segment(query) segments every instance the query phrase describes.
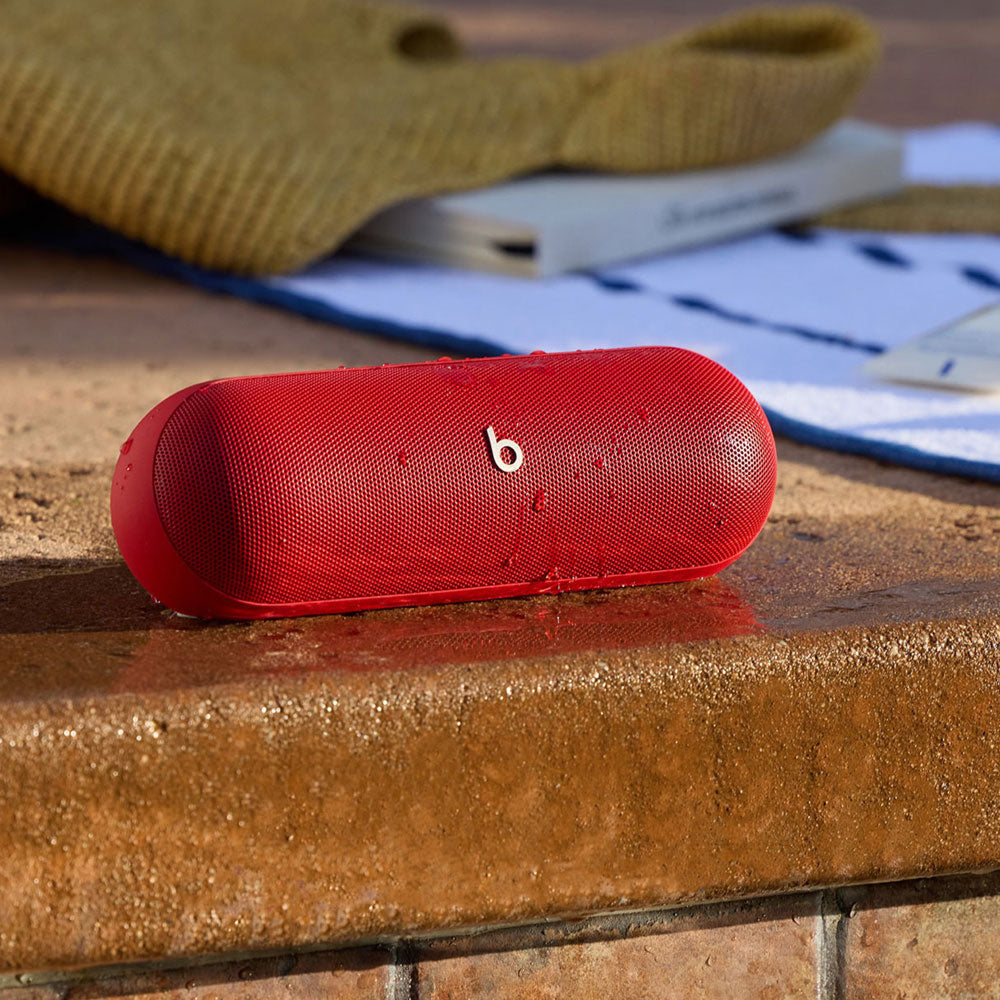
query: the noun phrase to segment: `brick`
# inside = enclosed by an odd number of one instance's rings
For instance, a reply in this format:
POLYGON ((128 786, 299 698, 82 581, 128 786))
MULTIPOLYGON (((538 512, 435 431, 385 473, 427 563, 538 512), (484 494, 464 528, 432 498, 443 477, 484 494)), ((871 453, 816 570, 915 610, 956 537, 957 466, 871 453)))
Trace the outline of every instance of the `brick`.
POLYGON ((117 1000, 123 996, 139 1000, 384 1000, 388 996, 393 971, 389 952, 372 948, 295 954, 166 970, 155 970, 145 967, 109 975, 94 973, 69 974, 45 983, 30 985, 31 976, 20 977, 30 983, 26 986, 0 990, 1 1000, 117 1000))
POLYGON ((989 875, 928 880, 876 887, 863 892, 848 917, 843 960, 844 996, 849 1000, 913 1000, 924 997, 939 1000, 1000 998, 1000 872, 989 875))
POLYGON ((600 919, 570 928, 532 929, 436 944, 419 955, 416 973, 416 992, 421 1000, 503 1000, 509 998, 544 1000, 687 1000, 695 996, 703 1000, 815 998, 820 925, 818 893, 742 904, 681 909, 629 921, 628 916, 600 919))

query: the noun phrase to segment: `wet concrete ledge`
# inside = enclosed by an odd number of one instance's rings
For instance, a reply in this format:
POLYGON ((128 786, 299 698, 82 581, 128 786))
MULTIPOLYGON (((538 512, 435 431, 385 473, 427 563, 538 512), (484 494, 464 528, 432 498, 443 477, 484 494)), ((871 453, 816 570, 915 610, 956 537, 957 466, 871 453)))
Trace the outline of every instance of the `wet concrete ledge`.
MULTIPOLYGON (((794 622, 763 625, 733 587, 718 579, 676 587, 245 625, 181 623, 150 608, 119 568, 47 579, 80 592, 88 575, 147 626, 71 631, 13 631, 1 637, 0 784, 0 968, 13 971, 391 939, 412 934, 959 871, 983 870, 1000 865, 1000 634, 995 587, 936 588, 939 611, 961 599, 966 613, 878 625, 846 624, 818 630, 809 613, 794 622)), ((31 580, 6 589, 28 593, 31 580)))
POLYGON ((997 756, 1000 487, 928 475, 779 442, 779 489, 769 523, 744 558, 713 580, 686 585, 245 625, 184 622, 151 605, 116 556, 107 517, 107 489, 116 447, 144 410, 176 387, 220 374, 412 360, 422 352, 183 289, 116 266, 0 251, 4 332, 0 395, 17 420, 6 424, 0 475, 0 970, 14 974, 132 961, 199 962, 213 956, 323 948, 607 911, 615 912, 1000 866, 1000 765, 997 756))

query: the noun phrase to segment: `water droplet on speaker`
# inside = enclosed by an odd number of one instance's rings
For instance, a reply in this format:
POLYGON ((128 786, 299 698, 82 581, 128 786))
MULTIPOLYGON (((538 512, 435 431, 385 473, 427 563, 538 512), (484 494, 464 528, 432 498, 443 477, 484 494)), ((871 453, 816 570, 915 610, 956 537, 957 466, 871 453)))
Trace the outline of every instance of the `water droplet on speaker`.
POLYGON ((125 468, 126 473, 131 471, 133 467, 132 463, 128 463, 125 468))
POLYGON ((644 423, 649 422, 649 416, 648 412, 645 407, 639 407, 639 414, 640 420, 644 423))
POLYGON ((133 438, 130 437, 121 445, 120 452, 123 455, 128 454, 132 446, 133 442, 133 438))
POLYGON ((404 466, 408 465, 408 457, 406 451, 400 451, 397 455, 397 461, 399 465, 404 466))
POLYGON ((593 461, 594 467, 600 469, 604 468, 605 462, 604 464, 604 459, 599 457, 593 461))
POLYGON ((537 491, 534 497, 533 504, 533 510, 537 512, 541 511, 545 508, 546 498, 545 490, 540 488, 537 491))
POLYGON ((619 446, 615 448, 615 454, 617 455, 621 455, 622 453, 622 448, 623 447, 619 446))

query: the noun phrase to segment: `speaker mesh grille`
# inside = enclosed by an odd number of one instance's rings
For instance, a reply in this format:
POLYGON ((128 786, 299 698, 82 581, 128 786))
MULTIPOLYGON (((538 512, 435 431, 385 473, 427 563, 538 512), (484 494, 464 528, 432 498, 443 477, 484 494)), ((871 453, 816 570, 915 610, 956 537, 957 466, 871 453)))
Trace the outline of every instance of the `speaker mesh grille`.
POLYGON ((754 539, 769 511, 776 476, 773 443, 764 415, 742 383, 709 359, 675 348, 640 348, 241 378, 212 383, 184 400, 164 426, 154 461, 154 495, 166 533, 182 559, 202 578, 229 596, 265 605, 455 590, 536 581, 632 574, 715 564, 733 558, 754 539), (485 430, 520 444, 525 462, 515 473, 501 472, 493 462, 485 430))

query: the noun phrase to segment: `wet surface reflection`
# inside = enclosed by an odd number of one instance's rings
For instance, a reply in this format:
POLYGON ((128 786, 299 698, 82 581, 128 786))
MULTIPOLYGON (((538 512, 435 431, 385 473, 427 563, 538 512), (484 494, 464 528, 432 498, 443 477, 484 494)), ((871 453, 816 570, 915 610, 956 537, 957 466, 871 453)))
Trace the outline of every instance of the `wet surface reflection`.
POLYGON ((124 567, 113 563, 87 572, 48 576, 3 586, 4 613, 0 641, 5 653, 0 661, 0 699, 20 700, 57 692, 70 697, 103 692, 146 691, 232 682, 249 675, 285 675, 321 671, 405 670, 458 664, 638 648, 746 635, 763 630, 750 605, 733 588, 717 578, 679 584, 249 623, 204 622, 178 617, 152 604, 124 567))
POLYGON ((55 563, 29 567, 35 577, 0 586, 0 702, 198 688, 266 676, 293 676, 316 672, 403 671, 531 658, 596 656, 611 650, 636 650, 765 633, 789 638, 807 632, 956 617, 983 618, 998 612, 996 579, 934 578, 874 588, 825 588, 816 584, 816 566, 805 565, 793 574, 784 563, 761 575, 759 565, 747 580, 740 564, 718 577, 693 582, 513 599, 244 623, 208 622, 182 618, 153 603, 122 563, 109 562, 83 569, 55 563))

